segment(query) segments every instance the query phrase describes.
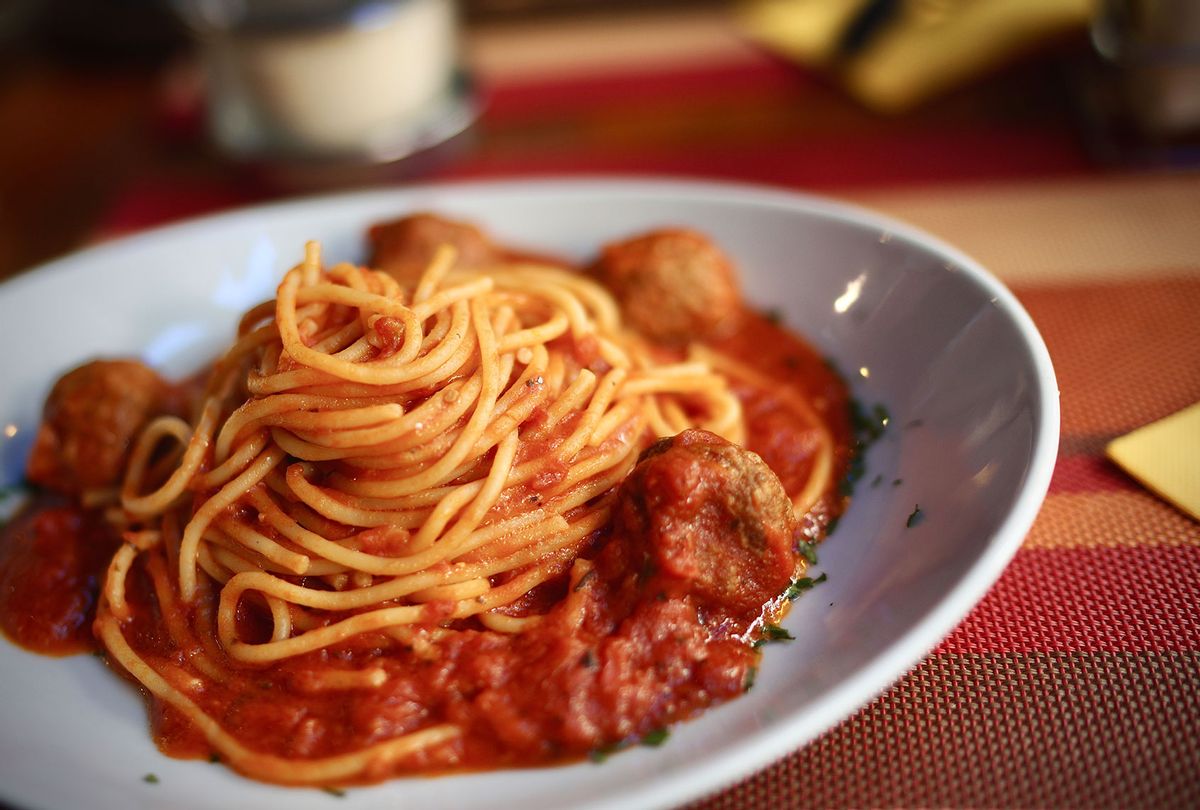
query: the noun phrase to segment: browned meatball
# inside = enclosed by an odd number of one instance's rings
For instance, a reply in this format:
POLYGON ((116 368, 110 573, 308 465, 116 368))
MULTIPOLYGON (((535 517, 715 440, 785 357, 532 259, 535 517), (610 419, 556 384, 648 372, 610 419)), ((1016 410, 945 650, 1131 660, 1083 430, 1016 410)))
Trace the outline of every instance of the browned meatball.
POLYGON ((88 363, 69 372, 56 383, 48 397, 27 469, 27 477, 32 482, 67 494, 111 486, 119 482, 133 441, 143 426, 154 417, 174 409, 174 389, 141 362, 125 360, 102 360, 88 363))
POLYGON ((664 343, 677 344, 719 336, 729 331, 741 313, 741 301, 734 269, 730 260, 705 236, 690 230, 668 229, 653 232, 628 240, 607 245, 591 270, 617 296, 629 324, 648 338, 664 343))
POLYGON ((414 286, 441 244, 449 244, 457 250, 456 267, 463 268, 479 267, 497 261, 498 252, 485 235, 473 225, 447 219, 426 213, 418 213, 403 218, 374 225, 367 231, 372 250, 370 266, 383 270, 405 284, 414 286))
POLYGON ((614 532, 643 544, 655 586, 674 596, 689 593, 720 615, 756 619, 763 605, 786 589, 797 566, 792 544, 795 521, 791 503, 778 478, 757 455, 704 430, 688 430, 674 437, 662 439, 646 450, 621 488, 614 518, 614 532))

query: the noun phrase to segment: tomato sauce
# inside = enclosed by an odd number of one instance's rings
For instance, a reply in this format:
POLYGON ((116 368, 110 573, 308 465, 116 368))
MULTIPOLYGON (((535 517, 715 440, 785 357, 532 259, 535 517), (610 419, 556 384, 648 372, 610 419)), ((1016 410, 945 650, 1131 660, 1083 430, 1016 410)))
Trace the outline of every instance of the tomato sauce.
MULTIPOLYGON (((454 629, 418 628, 405 644, 385 635, 363 635, 323 650, 257 668, 228 661, 211 636, 215 606, 206 595, 181 618, 192 636, 182 646, 169 635, 155 597, 145 554, 136 560, 126 584, 132 618, 124 632, 132 648, 169 680, 196 677, 191 657, 200 649, 229 675, 192 695, 204 711, 251 749, 299 759, 336 755, 446 721, 464 729, 460 737, 363 776, 369 782, 402 773, 494 768, 565 761, 620 743, 633 742, 747 690, 760 654, 738 635, 748 629, 744 617, 731 623, 732 611, 715 623, 713 605, 698 606, 691 594, 670 592, 644 570, 635 538, 619 537, 606 527, 590 539, 591 571, 563 576, 538 590, 533 607, 546 612, 541 623, 518 635, 497 634, 469 621, 454 629), (322 688, 319 672, 382 668, 388 677, 381 687, 353 689, 322 688)), ((44 500, 8 525, 0 538, 0 626, 13 642, 55 656, 93 647, 90 624, 105 567, 119 541, 94 513, 44 500)), ((713 346, 779 383, 773 390, 737 384, 749 423, 749 442, 793 494, 808 474, 814 447, 811 428, 785 403, 784 390, 801 391, 835 433, 834 485, 821 499, 822 522, 842 509, 836 486, 848 463, 851 439, 845 387, 814 351, 765 318, 747 314, 739 331, 713 346)), ((211 753, 202 736, 175 710, 152 699, 150 724, 163 751, 178 757, 207 757, 211 753)))
MULTIPOLYGON (((388 772, 366 775, 367 782, 403 772, 478 769, 549 763, 581 757, 613 741, 635 740, 744 691, 759 654, 735 638, 713 639, 688 599, 667 599, 625 570, 627 549, 615 541, 604 546, 592 574, 574 583, 569 595, 537 627, 516 636, 475 629, 446 632, 435 629, 419 631, 413 645, 400 645, 381 636, 364 636, 327 649, 262 668, 238 667, 225 660, 231 677, 193 696, 203 710, 252 749, 300 759, 329 756, 361 748, 441 722, 453 722, 465 731, 457 740, 393 764, 388 772), (380 666, 389 676, 383 686, 351 692, 323 690, 314 672, 380 666)), ((139 604, 126 637, 157 670, 169 670, 181 663, 154 612, 139 604)), ((166 753, 183 758, 210 755, 203 738, 174 710, 157 704, 152 713, 155 738, 166 753)))
POLYGON ((87 651, 96 647, 91 631, 99 588, 112 555, 120 542, 99 517, 78 507, 45 498, 35 503, 5 527, 0 545, 0 627, 8 637, 22 646, 39 653, 58 656, 87 651))

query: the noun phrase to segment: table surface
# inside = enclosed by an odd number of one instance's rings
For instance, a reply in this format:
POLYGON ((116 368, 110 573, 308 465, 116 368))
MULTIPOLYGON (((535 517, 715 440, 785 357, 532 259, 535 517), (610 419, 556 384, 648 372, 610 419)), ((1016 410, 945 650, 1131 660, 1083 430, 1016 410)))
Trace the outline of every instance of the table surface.
MULTIPOLYGON (((1014 289, 1046 339, 1058 375, 1062 408, 1061 453, 1046 502, 1027 539, 1000 581, 952 635, 892 688, 825 736, 743 782, 694 805, 698 808, 813 806, 965 806, 1182 807, 1200 804, 1200 524, 1138 486, 1102 456, 1107 440, 1200 400, 1200 174, 1177 168, 1131 170, 1098 165, 1086 147, 1069 60, 1044 56, 1005 70, 903 117, 878 118, 847 100, 829 80, 784 64, 744 43, 723 11, 710 10, 491 25, 467 31, 467 47, 484 110, 472 132, 440 155, 369 178, 372 182, 577 173, 627 173, 728 178, 816 191, 863 204, 921 226, 972 254, 1014 289)), ((155 73, 81 71, 35 62, 0 79, 0 277, 81 245, 185 216, 292 193, 222 161, 204 143, 198 124, 196 70, 186 62, 155 73)))

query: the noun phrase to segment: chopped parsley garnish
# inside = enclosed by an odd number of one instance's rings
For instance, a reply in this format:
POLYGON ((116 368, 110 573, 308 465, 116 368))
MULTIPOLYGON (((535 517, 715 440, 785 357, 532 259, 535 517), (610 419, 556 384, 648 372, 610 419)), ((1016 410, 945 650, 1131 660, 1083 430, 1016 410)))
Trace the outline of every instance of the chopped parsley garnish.
POLYGON ((596 659, 592 650, 588 649, 583 654, 580 659, 580 666, 589 669, 596 667, 596 659))
POLYGON ((915 505, 913 510, 906 520, 906 528, 912 528, 921 522, 924 518, 924 514, 918 505, 915 505))
POLYGON ((783 595, 787 600, 792 601, 804 592, 827 580, 827 575, 823 572, 817 578, 804 577, 793 581, 785 591, 783 595))
POLYGON ((668 729, 664 728, 658 728, 649 732, 640 739, 640 744, 649 747, 657 747, 662 745, 667 739, 670 733, 668 729))
POLYGON ((751 646, 756 648, 768 643, 794 640, 794 637, 784 628, 778 625, 770 624, 764 624, 762 631, 762 637, 753 643, 751 646))
POLYGON ((803 540, 796 540, 795 545, 797 553, 805 559, 809 565, 816 565, 818 562, 816 549, 817 545, 815 542, 803 540))
POLYGON ((143 778, 143 782, 150 784, 158 784, 160 780, 155 773, 147 773, 143 778))
POLYGON ((743 683, 743 692, 749 692, 754 685, 757 676, 758 668, 756 667, 748 667, 743 683))
POLYGON ((219 754, 214 752, 210 753, 208 761, 213 764, 220 763, 221 760, 219 754))
POLYGON ((839 494, 848 497, 853 493, 854 486, 865 474, 865 455, 867 448, 882 436, 891 419, 889 412, 882 404, 875 404, 869 411, 864 409, 861 403, 852 399, 848 404, 850 422, 853 433, 852 456, 845 475, 839 485, 839 494))
POLYGON ((849 404, 850 412, 850 422, 859 442, 864 448, 882 436, 890 420, 890 414, 882 404, 876 404, 868 411, 864 410, 862 404, 856 400, 852 399, 849 404))
POLYGON ((343 789, 328 786, 320 788, 322 791, 332 796, 339 798, 344 798, 347 792, 343 789))
POLYGON ((875 488, 879 486, 883 479, 883 474, 877 474, 874 478, 871 483, 871 487, 875 488))
POLYGON ((629 738, 591 750, 588 755, 589 760, 595 763, 602 763, 613 754, 631 747, 636 744, 652 747, 659 747, 668 739, 670 732, 665 728, 658 728, 647 733, 640 738, 629 738))
POLYGON ((589 751, 588 756, 589 760, 598 764, 604 762, 612 754, 628 746, 625 744, 615 743, 603 746, 589 751))
POLYGON ((765 311, 763 314, 766 319, 767 320, 774 325, 778 325, 782 324, 784 320, 784 316, 782 311, 776 308, 772 308, 765 311))
POLYGON ((899 486, 903 483, 903 479, 899 478, 895 478, 897 479, 893 479, 892 484, 893 487, 899 486))

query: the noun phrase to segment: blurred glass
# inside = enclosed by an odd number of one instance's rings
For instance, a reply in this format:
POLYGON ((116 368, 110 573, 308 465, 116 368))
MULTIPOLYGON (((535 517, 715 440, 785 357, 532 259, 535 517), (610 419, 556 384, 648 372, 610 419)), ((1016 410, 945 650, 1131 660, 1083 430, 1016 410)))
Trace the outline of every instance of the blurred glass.
POLYGON ((439 143, 465 129, 474 114, 468 87, 459 69, 459 44, 454 2, 446 0, 175 0, 176 6, 197 34, 208 79, 208 122, 217 145, 235 158, 257 161, 376 162, 393 161, 439 143))
POLYGON ((1092 30, 1092 39, 1097 51, 1114 69, 1115 91, 1125 112, 1146 137, 1200 141, 1200 0, 1104 0, 1098 9, 1092 30))

